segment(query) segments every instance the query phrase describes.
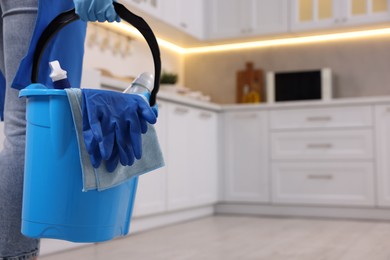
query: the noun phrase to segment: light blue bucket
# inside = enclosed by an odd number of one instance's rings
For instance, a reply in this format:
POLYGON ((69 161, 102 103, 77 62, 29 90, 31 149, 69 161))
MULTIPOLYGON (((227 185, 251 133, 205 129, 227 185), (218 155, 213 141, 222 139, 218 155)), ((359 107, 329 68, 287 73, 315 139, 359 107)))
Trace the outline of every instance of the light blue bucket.
MULTIPOLYGON (((106 241, 128 233, 137 186, 138 178, 133 178, 123 184, 107 190, 82 192, 82 175, 76 134, 69 103, 65 90, 35 88, 31 87, 20 91, 20 96, 27 97, 26 117, 27 121, 25 168, 22 220, 22 233, 28 237, 37 238, 51 238, 79 242, 97 242, 106 241)), ((150 105, 154 106, 159 88, 161 69, 161 63, 160 52, 157 40, 152 30, 145 20, 126 9, 121 3, 113 2, 116 13, 125 21, 137 28, 144 37, 149 46, 153 56, 155 71, 155 80, 150 99, 150 105)), ((41 56, 49 40, 63 27, 79 18, 74 9, 61 14, 52 21, 43 32, 37 44, 33 60, 32 75, 32 82, 37 83, 41 56)))
POLYGON ((128 233, 136 191, 138 178, 134 178, 114 188, 99 192, 95 191, 82 192, 82 177, 76 133, 67 96, 65 90, 41 89, 23 89, 19 95, 27 97, 27 122, 24 188, 22 219, 22 233, 28 237, 37 238, 49 238, 65 240, 75 242, 97 242, 106 241, 128 233))

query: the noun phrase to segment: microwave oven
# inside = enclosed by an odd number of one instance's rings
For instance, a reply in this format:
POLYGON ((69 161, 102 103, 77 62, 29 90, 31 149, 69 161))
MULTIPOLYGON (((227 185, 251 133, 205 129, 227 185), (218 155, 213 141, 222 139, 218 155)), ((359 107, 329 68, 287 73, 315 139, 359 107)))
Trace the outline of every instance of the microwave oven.
POLYGON ((266 79, 267 102, 272 103, 276 102, 293 101, 316 100, 330 100, 332 97, 332 76, 331 69, 327 68, 316 70, 301 71, 287 72, 267 72, 266 79))

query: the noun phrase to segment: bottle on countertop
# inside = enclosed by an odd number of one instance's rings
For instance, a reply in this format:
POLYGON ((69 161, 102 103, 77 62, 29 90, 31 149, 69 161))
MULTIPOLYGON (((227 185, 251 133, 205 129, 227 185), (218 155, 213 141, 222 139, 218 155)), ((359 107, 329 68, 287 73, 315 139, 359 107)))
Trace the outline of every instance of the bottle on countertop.
POLYGON ((53 60, 55 61, 49 62, 49 63, 51 70, 50 78, 52 79, 54 88, 56 89, 60 89, 71 88, 70 84, 67 77, 67 71, 66 71, 62 69, 58 60, 53 60))
POLYGON ((131 83, 131 85, 122 93, 137 94, 138 94, 144 97, 147 102, 150 98, 151 92, 153 90, 154 82, 154 75, 150 73, 146 72, 145 72, 141 74, 131 83))

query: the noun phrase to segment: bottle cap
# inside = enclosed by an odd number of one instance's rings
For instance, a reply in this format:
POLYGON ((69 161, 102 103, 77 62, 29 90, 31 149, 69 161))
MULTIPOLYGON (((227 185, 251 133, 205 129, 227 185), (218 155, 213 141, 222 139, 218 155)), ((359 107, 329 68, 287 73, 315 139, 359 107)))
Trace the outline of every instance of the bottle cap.
POLYGON ((54 60, 56 61, 49 62, 50 68, 51 68, 51 72, 50 76, 53 81, 53 82, 68 78, 67 77, 67 71, 66 71, 62 69, 58 60, 54 60))
POLYGON ((142 86, 146 88, 151 92, 153 90, 154 84, 154 75, 150 73, 146 72, 145 72, 141 74, 133 81, 132 85, 133 84, 137 84, 142 86))

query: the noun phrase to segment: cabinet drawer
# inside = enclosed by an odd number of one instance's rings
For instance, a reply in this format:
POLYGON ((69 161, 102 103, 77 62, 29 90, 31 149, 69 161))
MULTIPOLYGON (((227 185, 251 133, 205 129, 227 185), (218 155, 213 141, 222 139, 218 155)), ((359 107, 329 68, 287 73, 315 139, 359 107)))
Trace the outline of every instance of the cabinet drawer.
POLYGON ((279 110, 271 111, 270 115, 271 125, 271 129, 291 129, 314 128, 352 127, 372 126, 372 114, 371 107, 367 106, 354 106, 352 107, 321 108, 303 109, 279 110))
POLYGON ((345 205, 359 205, 374 206, 374 189, 373 164, 368 162, 351 162, 345 163, 324 162, 302 163, 293 162, 289 163, 274 163, 272 166, 272 190, 273 202, 277 203, 296 204, 304 204, 345 205))
POLYGON ((285 132, 272 133, 271 138, 271 147, 272 159, 371 159, 373 156, 373 135, 371 129, 364 129, 360 130, 335 130, 313 131, 285 132))

